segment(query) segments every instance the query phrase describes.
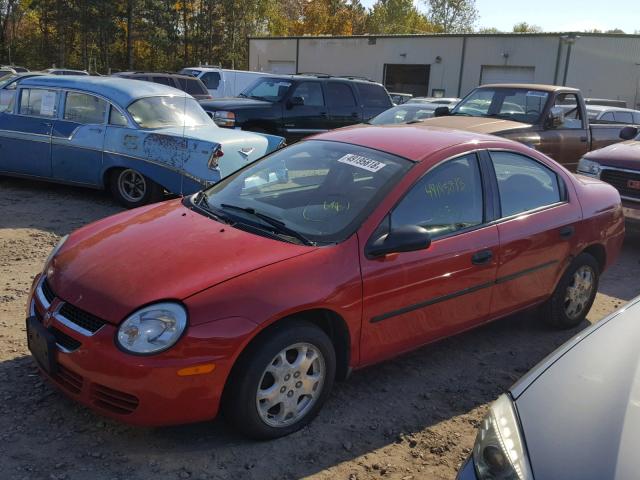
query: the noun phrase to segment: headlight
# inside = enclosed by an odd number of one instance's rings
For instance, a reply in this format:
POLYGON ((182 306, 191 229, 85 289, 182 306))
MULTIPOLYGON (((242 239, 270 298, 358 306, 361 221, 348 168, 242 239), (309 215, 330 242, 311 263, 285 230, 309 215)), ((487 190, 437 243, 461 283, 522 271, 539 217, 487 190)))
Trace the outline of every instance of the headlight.
POLYGON ((213 115, 213 119, 216 124, 221 127, 227 127, 227 128, 235 126, 235 113, 227 111, 216 111, 213 115))
POLYGON ((42 270, 46 271, 51 261, 62 247, 67 240, 69 236, 70 235, 64 235, 59 241, 56 245, 51 251, 44 264, 44 269, 42 270))
POLYGON ((577 169, 578 173, 583 173, 594 176, 599 176, 601 171, 601 166, 598 162, 592 161, 584 158, 580 158, 577 169))
POLYGON ((186 311, 180 304, 171 302, 162 302, 142 308, 128 317, 119 327, 117 335, 117 343, 124 350, 131 353, 144 355, 158 353, 169 348, 178 341, 186 327, 187 321, 186 311))
POLYGON ((532 474, 527 455, 525 451, 518 423, 512 402, 506 395, 501 395, 492 405, 479 430, 473 450, 473 457, 475 469, 480 480, 532 480, 532 474))

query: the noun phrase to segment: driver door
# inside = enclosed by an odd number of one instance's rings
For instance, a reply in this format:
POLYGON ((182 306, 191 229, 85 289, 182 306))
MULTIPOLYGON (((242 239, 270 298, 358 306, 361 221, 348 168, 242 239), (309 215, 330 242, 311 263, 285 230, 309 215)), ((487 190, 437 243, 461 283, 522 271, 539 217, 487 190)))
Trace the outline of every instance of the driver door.
POLYGON ((497 268, 499 244, 498 231, 496 225, 487 225, 484 190, 478 160, 475 153, 446 161, 435 167, 420 179, 389 213, 372 237, 376 238, 385 229, 406 225, 420 225, 430 232, 432 240, 430 247, 422 250, 393 254, 378 258, 367 258, 361 245, 361 265, 363 281, 363 324, 361 342, 361 359, 363 364, 373 363, 445 336, 464 330, 488 320, 497 268))
POLYGON ((321 81, 303 81, 291 89, 288 99, 285 102, 285 107, 283 113, 284 129, 287 139, 295 141, 310 135, 317 133, 328 131, 328 114, 326 106, 321 81), (301 99, 302 104, 295 103, 301 101, 293 99, 301 99))

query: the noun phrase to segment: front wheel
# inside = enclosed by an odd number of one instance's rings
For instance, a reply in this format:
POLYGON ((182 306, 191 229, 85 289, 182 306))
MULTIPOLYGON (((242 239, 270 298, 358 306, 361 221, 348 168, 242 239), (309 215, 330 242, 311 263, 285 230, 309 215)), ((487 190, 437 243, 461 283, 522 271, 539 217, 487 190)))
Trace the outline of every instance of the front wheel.
POLYGON ((247 436, 258 439, 272 439, 293 433, 308 424, 318 412, 328 397, 335 377, 335 353, 331 340, 321 329, 309 322, 288 322, 281 327, 276 327, 255 345, 240 359, 233 372, 224 396, 224 412, 229 423, 247 436))
POLYGON ((110 178, 110 184, 111 192, 115 200, 127 208, 134 208, 161 200, 164 192, 163 187, 156 183, 136 170, 127 168, 113 171, 110 178))
POLYGON ((580 324, 586 317, 595 299, 599 281, 599 265, 594 257, 586 253, 582 253, 576 257, 567 269, 558 284, 552 296, 543 307, 543 312, 546 323, 554 327, 564 329, 573 328, 580 324))

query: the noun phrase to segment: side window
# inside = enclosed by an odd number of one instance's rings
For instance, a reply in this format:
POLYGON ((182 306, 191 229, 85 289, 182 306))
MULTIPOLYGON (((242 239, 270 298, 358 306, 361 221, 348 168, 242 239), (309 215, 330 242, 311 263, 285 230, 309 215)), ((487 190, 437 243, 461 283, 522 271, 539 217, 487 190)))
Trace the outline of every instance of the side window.
POLYGON ((182 90, 189 94, 193 95, 197 95, 208 94, 206 90, 198 79, 191 79, 177 78, 178 81, 182 90))
POLYGON ((57 92, 55 91, 42 89, 23 89, 21 92, 19 113, 25 115, 32 115, 48 117, 56 117, 57 99, 57 92))
POLYGON ((202 75, 201 80, 205 85, 208 89, 213 90, 218 89, 220 82, 221 78, 219 72, 208 72, 202 75))
POLYGON ((172 79, 168 77, 156 76, 152 77, 152 79, 154 83, 162 84, 168 86, 175 87, 175 84, 174 84, 172 79))
POLYGON ((115 107, 112 106, 110 107, 109 122, 110 125, 121 126, 128 126, 128 123, 124 115, 118 111, 115 107))
POLYGON ((491 152, 494 167, 497 178, 499 194, 502 212, 502 216, 506 217, 560 202, 562 198, 558 177, 553 171, 536 161, 522 155, 509 152, 491 152))
POLYGON ((103 124, 108 106, 106 101, 92 95, 73 92, 68 92, 66 96, 64 114, 64 119, 75 122, 85 124, 103 124))
POLYGON ((319 82, 302 82, 296 86, 291 96, 292 97, 299 97, 303 98, 305 106, 324 106, 324 98, 321 85, 319 82))
POLYGON ((634 119, 634 123, 636 124, 640 124, 640 113, 635 113, 634 111, 633 115, 634 119))
POLYGON ((467 228, 482 224, 484 208, 481 177, 476 156, 472 154, 445 162, 428 172, 409 192, 394 209, 391 214, 391 226, 418 225, 427 229, 432 237, 435 238, 467 228))
POLYGON ((348 84, 335 82, 326 82, 327 101, 328 107, 349 107, 356 106, 357 104, 351 88, 348 84))
POLYGON ((632 112, 616 111, 614 114, 615 121, 619 123, 633 123, 633 117, 631 113, 632 112))
POLYGON ((8 88, 0 90, 0 112, 5 112, 3 111, 11 112, 13 111, 13 107, 16 94, 15 88, 11 89, 8 88))
POLYGON ((583 124, 581 110, 579 106, 577 95, 573 94, 558 94, 555 100, 554 107, 563 110, 564 114, 564 119, 562 124, 557 126, 558 129, 583 129, 583 124))
POLYGON ((358 83, 357 86, 362 102, 365 107, 383 107, 387 108, 392 106, 390 98, 386 91, 382 86, 373 84, 358 83))

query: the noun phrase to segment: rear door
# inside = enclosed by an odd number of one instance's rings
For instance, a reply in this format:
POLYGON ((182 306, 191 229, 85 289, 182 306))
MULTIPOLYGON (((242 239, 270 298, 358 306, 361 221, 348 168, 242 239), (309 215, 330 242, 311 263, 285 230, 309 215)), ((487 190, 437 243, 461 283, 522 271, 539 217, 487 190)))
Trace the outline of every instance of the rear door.
POLYGON ((501 209, 500 219, 497 224, 500 241, 500 257, 491 310, 493 316, 503 316, 544 299, 552 292, 559 277, 566 267, 569 257, 576 247, 576 228, 582 216, 581 207, 568 190, 564 179, 541 162, 518 153, 503 151, 495 151, 490 154, 496 177, 501 209))
POLYGON ((325 90, 329 117, 328 122, 328 128, 331 129, 350 125, 362 122, 362 110, 357 103, 355 93, 350 83, 335 81, 327 81, 325 84, 325 90))
POLYGON ((13 101, 7 111, 0 114, 0 171, 43 177, 51 177, 51 130, 59 109, 59 92, 55 90, 35 87, 18 89, 17 104, 14 109, 13 101))
POLYGON ((418 225, 428 229, 432 239, 431 247, 423 250, 395 254, 373 259, 367 258, 362 248, 360 260, 363 280, 363 320, 361 350, 361 358, 364 365, 375 362, 486 321, 490 311, 490 303, 496 275, 499 243, 497 226, 490 223, 491 218, 485 197, 481 172, 476 154, 472 153, 448 160, 433 168, 414 184, 378 227, 376 237, 393 226, 418 225))
POLYGON ((283 111, 283 120, 285 133, 288 139, 295 141, 312 134, 323 132, 328 130, 328 114, 321 82, 312 80, 307 81, 305 80, 295 85, 290 89, 285 101, 285 107, 283 111))
POLYGON ((65 94, 62 118, 56 120, 53 127, 52 138, 52 155, 53 177, 61 180, 93 185, 101 184, 100 174, 101 170, 107 116, 109 109, 109 103, 105 100, 96 96, 80 92, 69 91, 65 94))

